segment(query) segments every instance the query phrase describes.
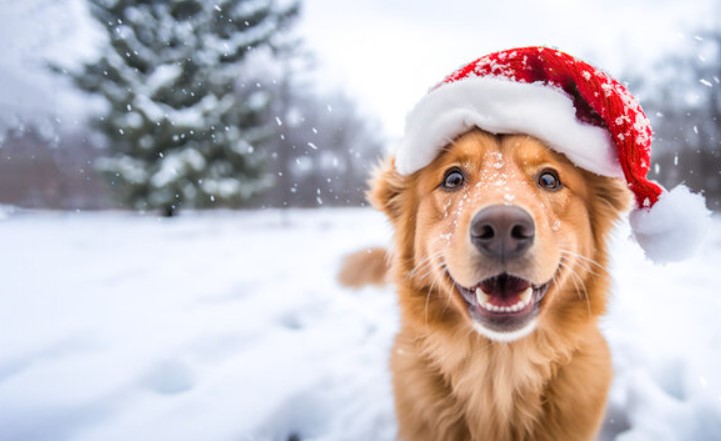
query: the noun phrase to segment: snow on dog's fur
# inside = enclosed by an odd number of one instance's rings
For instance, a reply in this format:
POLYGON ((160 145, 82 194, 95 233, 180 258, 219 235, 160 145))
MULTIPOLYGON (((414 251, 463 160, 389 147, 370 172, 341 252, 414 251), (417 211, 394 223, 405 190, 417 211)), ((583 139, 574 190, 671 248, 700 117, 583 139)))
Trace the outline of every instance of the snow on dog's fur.
MULTIPOLYGON (((372 204, 386 214, 394 227, 394 250, 390 258, 390 272, 397 287, 401 314, 401 326, 392 353, 391 364, 400 439, 407 441, 440 440, 592 440, 600 427, 612 374, 608 348, 596 325, 599 316, 605 312, 610 281, 607 271, 606 237, 631 198, 623 182, 582 170, 532 137, 517 135, 495 136, 475 129, 455 140, 429 165, 409 176, 398 174, 391 158, 377 172, 368 195, 372 204)), ((345 274, 383 256, 377 252, 347 262, 345 274)))

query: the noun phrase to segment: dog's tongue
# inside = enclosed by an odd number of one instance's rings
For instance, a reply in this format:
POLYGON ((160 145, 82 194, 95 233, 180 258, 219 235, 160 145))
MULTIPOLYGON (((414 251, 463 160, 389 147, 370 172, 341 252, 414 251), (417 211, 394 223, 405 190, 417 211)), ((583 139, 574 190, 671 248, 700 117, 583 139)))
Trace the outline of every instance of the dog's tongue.
POLYGON ((482 281, 475 290, 476 301, 481 313, 489 314, 522 314, 530 310, 532 302, 534 289, 528 281, 504 274, 482 281))
POLYGON ((483 292, 495 299, 503 303, 516 298, 527 289, 531 286, 529 282, 525 280, 505 274, 503 274, 492 278, 484 280, 480 285, 483 292))

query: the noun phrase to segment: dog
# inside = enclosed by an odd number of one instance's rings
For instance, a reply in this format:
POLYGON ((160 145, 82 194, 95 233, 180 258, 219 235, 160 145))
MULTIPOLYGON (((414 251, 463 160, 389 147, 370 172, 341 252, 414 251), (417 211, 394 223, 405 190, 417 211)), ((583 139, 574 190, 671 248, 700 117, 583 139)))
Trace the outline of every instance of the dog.
MULTIPOLYGON (((530 136, 495 136, 476 129, 455 140, 429 165, 413 176, 400 176, 391 161, 377 172, 368 195, 372 205, 387 214, 397 237, 390 267, 398 292, 402 323, 392 351, 391 364, 400 440, 561 440, 592 439, 600 427, 612 374, 608 348, 597 327, 597 319, 606 310, 608 283, 606 237, 630 200, 628 190, 616 179, 598 176, 577 167, 530 136)), ((346 273, 371 264, 375 269, 382 258, 376 250, 362 263, 358 256, 346 265, 346 273)), ((369 282, 382 283, 382 277, 376 272, 369 282)))
POLYGON ((584 62, 554 49, 531 47, 493 53, 458 69, 433 88, 408 115, 404 143, 375 171, 367 197, 372 205, 386 214, 394 230, 393 251, 366 250, 348 259, 342 272, 345 284, 382 283, 389 275, 397 288, 401 323, 390 358, 399 438, 404 441, 562 441, 594 439, 601 427, 612 375, 609 349, 597 325, 607 306, 610 286, 607 240, 614 226, 635 201, 630 217, 633 234, 651 259, 667 259, 670 242, 688 252, 699 235, 693 228, 680 228, 708 215, 703 199, 683 188, 667 191, 645 177, 650 166, 651 129, 643 111, 624 86, 584 62))

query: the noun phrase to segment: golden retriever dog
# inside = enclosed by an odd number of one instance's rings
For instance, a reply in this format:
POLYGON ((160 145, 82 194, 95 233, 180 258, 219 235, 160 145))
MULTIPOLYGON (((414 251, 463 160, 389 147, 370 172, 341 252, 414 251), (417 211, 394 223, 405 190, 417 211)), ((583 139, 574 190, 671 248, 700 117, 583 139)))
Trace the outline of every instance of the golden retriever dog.
POLYGON ((700 239, 708 214, 703 198, 680 186, 668 191, 648 178, 652 130, 639 103, 622 84, 590 65, 556 49, 529 46, 490 54, 461 67, 433 88, 408 114, 404 141, 374 176, 367 199, 386 214, 394 229, 394 244, 387 267, 383 250, 368 250, 348 258, 339 280, 354 287, 366 282, 382 283, 388 273, 398 289, 401 324, 390 358, 400 439, 407 441, 542 441, 591 440, 599 433, 612 375, 609 350, 599 330, 598 319, 606 310, 610 281, 606 240, 616 221, 635 202, 629 218, 633 233, 648 257, 662 262, 689 256, 700 239))
MULTIPOLYGON (((400 439, 407 441, 500 440, 592 440, 601 424, 612 374, 608 347, 597 327, 598 318, 606 309, 608 286, 606 236, 631 199, 622 181, 587 172, 532 137, 520 135, 494 135, 475 129, 454 140, 430 165, 410 176, 399 175, 390 159, 376 174, 369 193, 369 201, 388 216, 395 230, 395 248, 391 260, 392 275, 398 291, 402 323, 392 353, 391 365, 400 439)), ((346 274, 369 265, 377 269, 382 255, 376 250, 360 253, 345 265, 346 274)), ((366 281, 381 282, 383 276, 376 269, 366 281)))

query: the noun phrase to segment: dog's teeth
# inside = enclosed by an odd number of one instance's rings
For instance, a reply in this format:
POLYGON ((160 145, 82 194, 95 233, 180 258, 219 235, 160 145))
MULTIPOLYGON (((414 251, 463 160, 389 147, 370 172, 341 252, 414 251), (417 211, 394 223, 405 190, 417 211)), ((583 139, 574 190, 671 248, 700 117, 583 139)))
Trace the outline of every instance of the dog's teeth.
POLYGON ((476 299, 479 304, 483 306, 484 306, 488 305, 490 300, 490 296, 484 292, 483 291, 480 287, 477 287, 475 291, 476 299))
POLYGON ((531 300, 533 292, 533 288, 532 287, 528 287, 520 296, 520 298, 523 303, 523 305, 527 305, 531 300))
POLYGON ((474 292, 478 305, 491 312, 500 312, 507 313, 520 311, 531 302, 533 294, 533 288, 531 287, 527 288, 524 292, 520 294, 519 299, 515 304, 506 306, 499 306, 491 304, 491 296, 483 291, 480 287, 477 287, 474 292))

